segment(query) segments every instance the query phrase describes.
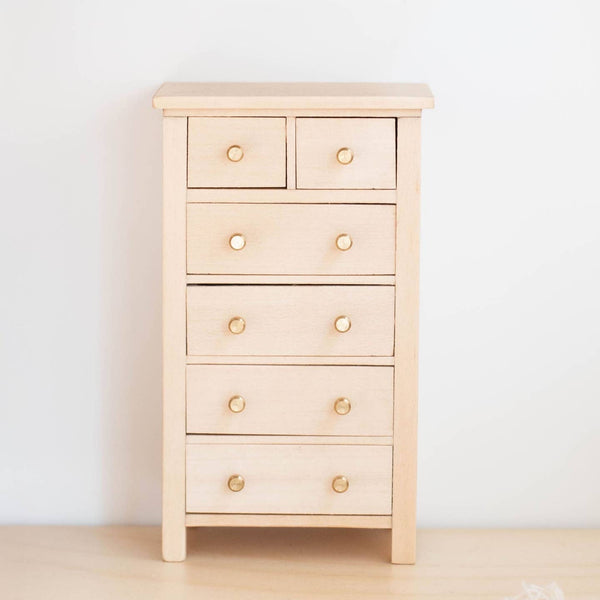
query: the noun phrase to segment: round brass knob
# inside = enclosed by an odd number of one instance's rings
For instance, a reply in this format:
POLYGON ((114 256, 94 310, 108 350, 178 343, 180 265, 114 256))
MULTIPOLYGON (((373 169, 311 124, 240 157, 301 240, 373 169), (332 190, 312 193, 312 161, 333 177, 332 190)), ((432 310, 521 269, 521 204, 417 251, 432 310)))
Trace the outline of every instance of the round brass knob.
POLYGON ((245 481, 242 476, 238 474, 233 474, 235 475, 230 476, 228 480, 228 486, 230 490, 234 492, 238 492, 242 490, 245 485, 245 481))
POLYGON ((336 156, 339 163, 343 165, 347 165, 351 163, 354 157, 353 151, 349 148, 346 147, 339 149, 336 156))
POLYGON ((341 251, 345 251, 349 250, 352 246, 353 242, 350 235, 346 233, 341 233, 343 234, 338 235, 336 239, 336 247, 341 251))
POLYGON ((347 491, 349 487, 349 481, 345 476, 339 475, 334 478, 332 482, 332 486, 333 490, 337 493, 343 493, 347 491))
POLYGON ((229 329, 232 334, 242 334, 245 329, 246 324, 242 317, 236 316, 230 320, 228 325, 229 329))
POLYGON ((246 403, 244 398, 240 395, 236 395, 231 397, 228 403, 228 406, 231 412, 236 413, 241 413, 245 409, 246 403))
POLYGON ((242 149, 239 145, 233 145, 228 148, 227 153, 227 157, 230 161, 234 162, 238 162, 243 159, 244 153, 242 149))
POLYGON ((232 249, 238 251, 244 248, 246 244, 246 240, 243 234, 237 233, 231 236, 229 240, 229 244, 232 249))
POLYGON ((351 403, 349 399, 344 397, 341 397, 336 400, 334 404, 334 408, 335 412, 339 415, 346 415, 350 412, 351 408, 351 403))
POLYGON ((335 328, 338 332, 343 333, 348 332, 351 327, 351 319, 347 316, 343 315, 339 316, 335 319, 335 328))

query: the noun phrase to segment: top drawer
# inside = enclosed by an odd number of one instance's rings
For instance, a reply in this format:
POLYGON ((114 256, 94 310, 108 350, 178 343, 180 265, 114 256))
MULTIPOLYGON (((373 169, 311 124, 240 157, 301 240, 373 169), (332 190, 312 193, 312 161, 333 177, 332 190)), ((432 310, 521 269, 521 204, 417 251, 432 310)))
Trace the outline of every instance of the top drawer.
POLYGON ((396 124, 394 118, 296 118, 297 187, 301 189, 394 189, 396 185, 396 124))
POLYGON ((253 117, 190 117, 188 121, 188 188, 282 188, 286 186, 286 119, 282 117, 257 118, 253 117))

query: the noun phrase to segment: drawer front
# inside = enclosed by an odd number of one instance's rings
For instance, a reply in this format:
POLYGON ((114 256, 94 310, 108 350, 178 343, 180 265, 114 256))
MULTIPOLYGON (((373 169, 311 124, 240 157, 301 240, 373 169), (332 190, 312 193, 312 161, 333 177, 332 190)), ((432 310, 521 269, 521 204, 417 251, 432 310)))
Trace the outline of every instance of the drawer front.
POLYGON ((186 512, 215 513, 324 514, 372 514, 389 515, 391 511, 392 455, 390 446, 268 444, 188 444, 186 450, 186 512), (346 477, 349 489, 340 493, 333 490, 332 482, 338 476, 346 477), (227 483, 233 474, 243 477, 243 489, 233 492, 227 483))
POLYGON ((217 117, 190 117, 188 121, 188 188, 219 188, 286 187, 286 119, 282 117, 264 118, 242 117, 229 118, 217 117))
POLYGON ((187 433, 242 434, 392 436, 393 407, 393 367, 310 366, 194 365, 187 367, 187 433))
POLYGON ((308 356, 313 355, 362 356, 389 356, 393 355, 394 286, 332 285, 264 285, 201 285, 187 287, 187 335, 188 355, 253 355, 308 356), (340 332, 336 326, 341 330, 350 325, 348 331, 340 332))
POLYGON ((392 189, 396 187, 396 124, 394 118, 297 118, 296 126, 297 187, 307 189, 392 189))
POLYGON ((188 274, 334 274, 361 275, 394 273, 395 241, 395 206, 259 205, 189 204, 187 218, 187 248, 188 274))

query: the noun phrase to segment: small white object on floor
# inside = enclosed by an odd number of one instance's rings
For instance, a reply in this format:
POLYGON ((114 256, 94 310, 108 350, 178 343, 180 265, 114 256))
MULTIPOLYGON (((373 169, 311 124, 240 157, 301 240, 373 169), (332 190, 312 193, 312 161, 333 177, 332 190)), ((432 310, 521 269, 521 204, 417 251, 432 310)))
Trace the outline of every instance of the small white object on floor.
POLYGON ((552 583, 549 585, 544 587, 532 584, 522 583, 523 591, 517 596, 511 598, 507 598, 504 600, 566 600, 563 593, 556 583, 552 583))

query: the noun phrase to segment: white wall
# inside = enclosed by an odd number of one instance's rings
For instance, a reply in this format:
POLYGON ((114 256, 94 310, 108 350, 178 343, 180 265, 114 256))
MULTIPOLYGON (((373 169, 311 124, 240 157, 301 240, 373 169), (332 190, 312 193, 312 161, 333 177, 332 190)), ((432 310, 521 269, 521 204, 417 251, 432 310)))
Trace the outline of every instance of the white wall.
POLYGON ((25 0, 0 7, 0 164, 2 169, 1 272, 0 522, 55 523, 158 522, 160 510, 160 114, 150 108, 151 94, 163 80, 239 80, 426 81, 437 95, 437 108, 424 114, 419 522, 421 526, 600 526, 600 229, 599 6, 595 1, 326 1, 157 1, 49 2, 25 0))

